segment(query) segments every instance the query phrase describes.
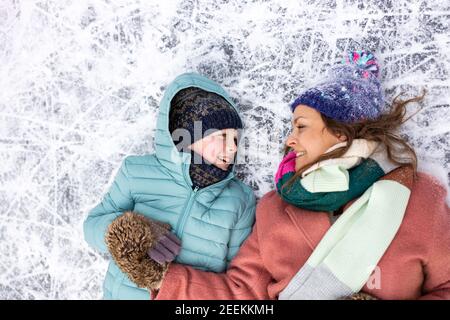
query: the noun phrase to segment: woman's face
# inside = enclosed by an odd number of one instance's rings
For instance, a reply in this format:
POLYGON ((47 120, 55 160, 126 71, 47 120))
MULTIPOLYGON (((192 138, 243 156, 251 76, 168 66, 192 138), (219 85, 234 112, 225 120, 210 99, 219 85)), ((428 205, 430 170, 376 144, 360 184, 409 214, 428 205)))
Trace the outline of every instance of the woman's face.
POLYGON ((293 112, 292 123, 293 129, 286 141, 286 145, 292 149, 297 154, 295 166, 296 171, 309 164, 314 162, 331 147, 336 144, 346 140, 346 136, 339 136, 335 135, 327 129, 323 120, 319 112, 312 108, 305 105, 298 105, 293 112))
POLYGON ((190 148, 205 159, 217 167, 223 170, 227 170, 230 164, 233 163, 237 150, 237 129, 224 129, 208 135, 207 136, 191 145, 190 148))

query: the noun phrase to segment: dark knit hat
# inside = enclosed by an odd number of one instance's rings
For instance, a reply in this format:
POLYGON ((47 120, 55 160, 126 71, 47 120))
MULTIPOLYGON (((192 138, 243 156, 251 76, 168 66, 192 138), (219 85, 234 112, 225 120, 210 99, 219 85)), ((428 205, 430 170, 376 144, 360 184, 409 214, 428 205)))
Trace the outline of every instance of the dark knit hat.
MULTIPOLYGON (((206 91, 196 87, 189 87, 178 92, 171 101, 171 106, 169 114, 169 129, 171 134, 177 129, 186 129, 190 134, 190 140, 188 144, 193 143, 203 138, 207 135, 212 133, 214 129, 220 130, 225 129, 242 129, 243 127, 241 120, 236 110, 231 106, 229 102, 219 95, 211 92, 206 91)), ((186 144, 181 147, 186 147, 186 144)))
POLYGON ((379 79, 379 68, 377 60, 372 53, 365 51, 355 51, 349 53, 344 59, 343 63, 330 69, 325 80, 313 87, 308 89, 297 98, 291 106, 292 112, 300 104, 306 105, 315 109, 329 118, 346 123, 352 123, 367 119, 375 119, 380 116, 384 102, 384 97, 379 79))

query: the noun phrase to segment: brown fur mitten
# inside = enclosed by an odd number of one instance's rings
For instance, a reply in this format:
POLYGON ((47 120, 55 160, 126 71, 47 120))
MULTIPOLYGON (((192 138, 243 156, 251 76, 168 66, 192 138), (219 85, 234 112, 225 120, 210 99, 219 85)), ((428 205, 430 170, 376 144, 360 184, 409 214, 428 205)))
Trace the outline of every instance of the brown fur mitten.
POLYGON ((147 250, 156 244, 159 238, 170 231, 170 226, 166 224, 152 220, 134 212, 127 212, 116 218, 110 225, 106 233, 105 240, 109 250, 120 269, 129 276, 129 278, 141 288, 158 289, 168 268, 168 263, 160 264, 151 259, 147 254, 147 250))
POLYGON ((379 299, 369 294, 362 292, 358 292, 360 293, 355 293, 349 296, 345 297, 344 297, 338 300, 379 300, 379 299))

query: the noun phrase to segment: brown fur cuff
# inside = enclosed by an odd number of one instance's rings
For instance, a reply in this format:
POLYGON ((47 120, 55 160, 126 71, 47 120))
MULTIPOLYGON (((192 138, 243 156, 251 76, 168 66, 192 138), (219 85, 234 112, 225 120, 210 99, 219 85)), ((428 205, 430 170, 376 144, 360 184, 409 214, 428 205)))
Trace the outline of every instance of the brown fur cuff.
POLYGON ((168 268, 168 263, 161 265, 150 258, 147 254, 147 250, 155 245, 160 237, 170 230, 170 226, 149 219, 140 214, 133 212, 127 212, 113 220, 108 228, 105 239, 108 248, 119 268, 134 282, 141 288, 158 289, 168 268))

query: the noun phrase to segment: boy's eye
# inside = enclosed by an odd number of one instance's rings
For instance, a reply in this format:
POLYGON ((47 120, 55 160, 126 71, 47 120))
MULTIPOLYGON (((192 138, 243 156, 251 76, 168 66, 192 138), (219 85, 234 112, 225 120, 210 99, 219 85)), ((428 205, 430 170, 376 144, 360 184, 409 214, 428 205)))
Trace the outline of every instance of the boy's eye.
POLYGON ((299 128, 297 129, 301 129, 306 127, 307 126, 299 125, 295 127, 299 128))
POLYGON ((226 137, 222 134, 217 134, 219 135, 214 135, 212 136, 216 139, 223 139, 226 137))

